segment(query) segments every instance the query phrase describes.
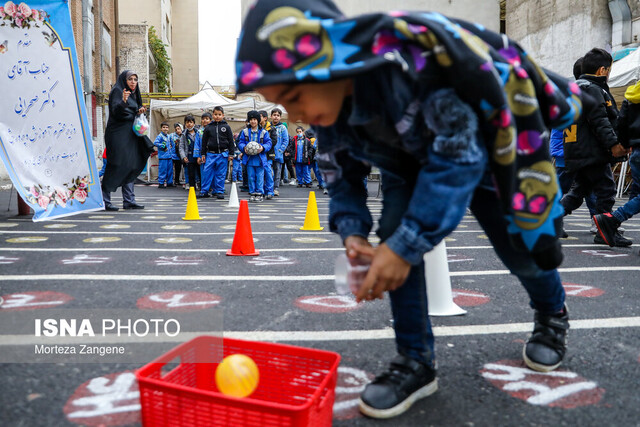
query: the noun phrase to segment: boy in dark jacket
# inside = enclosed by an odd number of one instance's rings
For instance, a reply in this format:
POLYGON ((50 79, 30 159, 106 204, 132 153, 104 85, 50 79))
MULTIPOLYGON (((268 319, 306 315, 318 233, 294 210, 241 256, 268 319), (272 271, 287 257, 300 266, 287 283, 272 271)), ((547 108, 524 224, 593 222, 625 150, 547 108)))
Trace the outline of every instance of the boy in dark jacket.
POLYGON ((213 113, 213 120, 205 127, 202 138, 201 154, 201 162, 204 166, 203 168, 201 188, 198 198, 204 198, 209 197, 209 190, 212 186, 212 192, 216 195, 217 199, 224 199, 225 186, 224 186, 227 173, 229 152, 233 153, 234 149, 234 142, 233 133, 230 126, 224 119, 224 111, 222 106, 215 106, 213 113))
POLYGON ((295 165, 298 187, 306 186, 309 189, 312 185, 310 170, 310 166, 315 154, 315 150, 309 139, 305 136, 303 127, 299 126, 296 129, 296 135, 294 138, 292 150, 292 155, 295 165))
POLYGON ((623 146, 632 150, 629 160, 633 182, 629 197, 629 201, 612 213, 607 212, 595 215, 593 219, 597 226, 599 237, 610 246, 619 246, 619 228, 622 223, 640 212, 640 166, 640 82, 635 85, 627 88, 618 121, 618 139, 623 146))
MULTIPOLYGON (((593 107, 585 108, 585 113, 576 123, 565 129, 564 150, 566 168, 574 174, 574 184, 561 201, 567 215, 582 205, 583 199, 593 192, 596 198, 596 213, 610 213, 615 201, 616 188, 610 165, 614 158, 626 155, 626 149, 619 143, 615 130, 617 122, 618 110, 607 83, 613 60, 611 55, 603 49, 594 48, 585 55, 582 62, 582 74, 576 82, 585 93, 595 100, 593 107)), ((618 233, 615 240, 615 246, 629 246, 632 242, 618 233)), ((597 234, 594 239, 594 243, 605 243, 597 234)))
POLYGON ((239 43, 236 68, 238 93, 254 90, 285 107, 292 121, 299 120, 313 125, 319 142, 318 160, 325 175, 331 197, 329 222, 331 230, 341 235, 348 257, 369 260, 370 268, 356 296, 359 301, 376 299, 389 291, 398 356, 393 357, 389 369, 367 386, 360 397, 360 410, 370 417, 389 418, 405 412, 414 401, 437 391, 434 339, 428 314, 423 256, 457 227, 469 206, 505 264, 527 289, 535 313, 533 333, 522 350, 527 367, 547 372, 559 367, 565 354, 568 318, 563 287, 556 269, 562 258, 557 237, 561 229, 563 211, 554 170, 549 157, 547 128, 564 128, 575 121, 581 110, 578 86, 542 71, 518 45, 479 26, 447 18, 434 12, 375 14, 346 19, 330 0, 259 0, 247 14, 239 43), (366 240, 373 226, 363 182, 373 163, 381 169, 383 208, 377 233, 382 243, 375 248, 366 240))

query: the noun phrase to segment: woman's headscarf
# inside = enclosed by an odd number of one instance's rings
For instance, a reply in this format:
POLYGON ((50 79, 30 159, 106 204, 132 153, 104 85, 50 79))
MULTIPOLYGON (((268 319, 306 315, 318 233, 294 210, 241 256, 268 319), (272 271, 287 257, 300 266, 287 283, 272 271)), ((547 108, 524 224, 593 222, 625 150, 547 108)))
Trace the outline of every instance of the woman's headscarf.
POLYGON ((560 230, 563 210, 558 204, 561 195, 548 151, 548 128, 563 129, 573 123, 581 112, 580 90, 576 84, 541 69, 520 46, 503 35, 494 33, 479 25, 448 18, 436 12, 397 12, 370 14, 346 19, 330 0, 258 0, 247 14, 239 41, 236 65, 238 93, 269 85, 319 82, 354 77, 383 66, 395 65, 417 82, 437 81, 449 86, 478 112, 482 130, 497 188, 511 233, 518 245, 538 253, 551 246, 556 246, 556 237, 560 230))
POLYGON ((139 81, 135 90, 132 92, 127 83, 128 78, 133 75, 138 76, 134 71, 128 70, 124 70, 118 77, 115 84, 110 93, 109 100, 109 105, 111 105, 112 97, 117 97, 114 99, 122 99, 122 94, 125 89, 131 92, 130 96, 137 104, 139 109, 143 104, 141 94, 139 87, 139 81))

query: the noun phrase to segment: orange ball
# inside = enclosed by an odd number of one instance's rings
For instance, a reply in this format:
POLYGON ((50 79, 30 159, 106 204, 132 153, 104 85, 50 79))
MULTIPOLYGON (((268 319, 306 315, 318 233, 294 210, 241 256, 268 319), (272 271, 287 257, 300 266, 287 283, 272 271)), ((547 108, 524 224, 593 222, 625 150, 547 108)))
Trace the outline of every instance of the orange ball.
POLYGON ((259 380, 259 371, 257 366, 251 358, 242 354, 235 354, 225 357, 218 366, 215 373, 215 378, 217 387, 220 392, 226 395, 243 398, 252 394, 258 386, 259 380))

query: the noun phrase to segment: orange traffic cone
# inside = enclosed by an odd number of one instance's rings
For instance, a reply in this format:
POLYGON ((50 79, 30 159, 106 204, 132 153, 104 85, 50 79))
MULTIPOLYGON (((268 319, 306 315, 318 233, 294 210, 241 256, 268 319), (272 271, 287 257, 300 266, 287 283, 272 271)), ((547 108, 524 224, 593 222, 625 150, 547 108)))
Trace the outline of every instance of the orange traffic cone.
POLYGON ((185 217, 181 218, 184 220, 201 220, 202 218, 200 217, 194 187, 190 187, 189 190, 188 201, 185 214, 185 217))
POLYGON ((255 256, 259 255, 259 251, 255 250, 251 227, 247 200, 241 200, 240 204, 232 247, 226 254, 229 256, 255 256))
POLYGON ((309 195, 307 207, 304 224, 299 230, 314 231, 319 231, 325 228, 320 226, 318 210, 315 193, 314 191, 310 191, 309 195))

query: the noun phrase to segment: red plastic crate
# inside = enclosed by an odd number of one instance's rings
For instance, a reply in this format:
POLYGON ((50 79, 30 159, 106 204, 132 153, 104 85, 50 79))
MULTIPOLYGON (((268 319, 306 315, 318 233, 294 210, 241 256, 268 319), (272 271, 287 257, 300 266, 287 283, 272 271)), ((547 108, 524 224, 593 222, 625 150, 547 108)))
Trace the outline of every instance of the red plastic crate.
POLYGON ((336 353, 287 345, 249 341, 207 336, 201 336, 181 345, 136 371, 140 392, 142 420, 144 426, 254 426, 259 427, 282 426, 331 426, 338 366, 340 361, 340 355, 336 353), (252 358, 258 366, 260 375, 258 387, 251 396, 244 398, 226 396, 218 391, 215 382, 215 373, 218 363, 193 363, 196 355, 211 354, 210 360, 217 360, 237 352, 252 358), (174 368, 166 372, 173 364, 166 366, 168 361, 180 361, 174 368), (223 345, 222 355, 220 345, 222 341, 223 345))

